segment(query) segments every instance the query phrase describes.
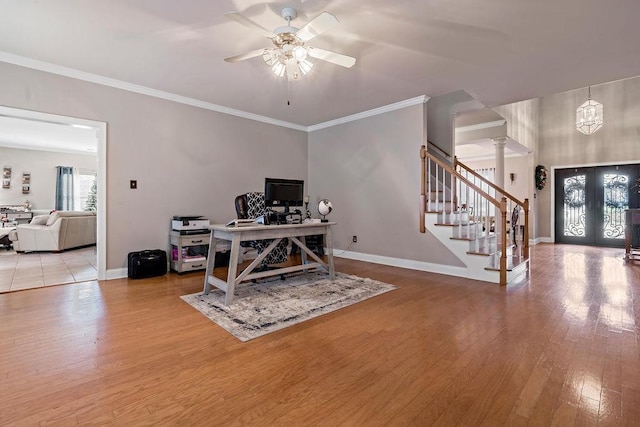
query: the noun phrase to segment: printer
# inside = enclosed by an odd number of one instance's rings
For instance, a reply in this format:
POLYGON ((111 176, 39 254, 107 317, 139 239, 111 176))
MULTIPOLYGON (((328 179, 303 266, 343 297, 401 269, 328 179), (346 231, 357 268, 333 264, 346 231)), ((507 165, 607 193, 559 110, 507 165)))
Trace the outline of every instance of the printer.
POLYGON ((209 233, 210 231, 209 227, 210 223, 208 219, 206 219, 201 216, 189 216, 175 215, 171 222, 172 230, 177 231, 184 235, 192 234, 196 234, 209 233))

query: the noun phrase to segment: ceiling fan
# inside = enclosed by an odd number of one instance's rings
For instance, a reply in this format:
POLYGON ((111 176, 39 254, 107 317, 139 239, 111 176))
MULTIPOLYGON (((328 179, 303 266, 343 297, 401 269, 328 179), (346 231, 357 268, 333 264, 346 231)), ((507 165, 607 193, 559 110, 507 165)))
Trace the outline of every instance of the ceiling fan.
POLYGON ((309 57, 322 60, 348 68, 352 67, 357 62, 355 58, 338 53, 305 45, 309 41, 338 24, 336 17, 329 13, 323 12, 300 29, 291 26, 291 21, 297 17, 297 11, 292 8, 284 8, 281 13, 282 17, 286 19, 288 25, 279 27, 272 32, 237 12, 228 12, 225 16, 251 29, 258 31, 272 41, 275 47, 270 47, 259 49, 243 54, 225 58, 226 62, 234 63, 259 56, 270 66, 274 74, 280 77, 286 73, 288 80, 299 80, 301 76, 307 74, 314 64, 308 60, 309 57))

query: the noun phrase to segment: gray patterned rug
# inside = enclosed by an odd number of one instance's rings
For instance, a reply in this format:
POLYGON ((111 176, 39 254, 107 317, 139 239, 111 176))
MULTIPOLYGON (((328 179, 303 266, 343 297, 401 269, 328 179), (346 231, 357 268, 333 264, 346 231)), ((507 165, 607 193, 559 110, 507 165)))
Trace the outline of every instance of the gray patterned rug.
POLYGON ((182 296, 183 300, 243 342, 325 314, 395 289, 395 286, 370 279, 336 272, 336 280, 331 282, 326 274, 321 272, 313 272, 296 276, 288 276, 284 282, 277 278, 272 280, 255 283, 244 283, 237 287, 233 303, 228 307, 224 305, 224 293, 214 288, 208 296, 198 293, 182 296))

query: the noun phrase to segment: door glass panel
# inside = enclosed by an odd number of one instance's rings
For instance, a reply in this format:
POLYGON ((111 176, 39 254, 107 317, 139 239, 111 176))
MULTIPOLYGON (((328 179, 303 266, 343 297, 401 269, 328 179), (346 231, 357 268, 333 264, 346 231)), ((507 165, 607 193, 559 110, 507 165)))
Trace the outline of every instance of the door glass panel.
POLYGON ((581 237, 585 237, 585 189, 586 175, 575 175, 575 176, 564 178, 563 183, 564 205, 564 228, 563 232, 564 236, 581 237))
POLYGON ((604 183, 603 192, 603 216, 604 224, 602 237, 610 239, 624 239, 625 221, 625 210, 629 208, 629 194, 628 189, 629 177, 628 175, 613 173, 605 173, 603 177, 604 183))

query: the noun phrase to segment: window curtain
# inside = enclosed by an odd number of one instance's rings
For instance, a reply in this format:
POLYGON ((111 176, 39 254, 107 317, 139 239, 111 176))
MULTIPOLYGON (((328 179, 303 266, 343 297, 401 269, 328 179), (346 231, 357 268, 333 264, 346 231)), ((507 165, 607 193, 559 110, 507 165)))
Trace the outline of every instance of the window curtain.
POLYGON ((56 195, 55 210, 74 210, 74 172, 73 167, 63 166, 57 166, 56 191, 56 195))

